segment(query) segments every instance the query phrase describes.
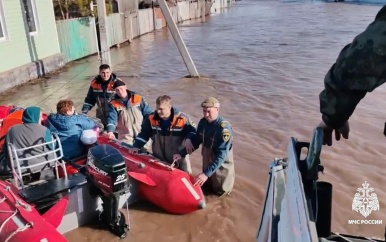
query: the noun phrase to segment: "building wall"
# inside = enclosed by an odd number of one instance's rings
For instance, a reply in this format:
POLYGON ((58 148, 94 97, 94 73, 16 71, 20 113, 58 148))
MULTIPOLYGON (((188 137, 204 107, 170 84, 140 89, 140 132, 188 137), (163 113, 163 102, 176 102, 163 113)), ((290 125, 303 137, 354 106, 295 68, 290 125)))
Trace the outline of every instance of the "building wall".
POLYGON ((0 54, 2 58, 0 58, 0 73, 4 72, 53 55, 60 53, 60 51, 53 9, 53 5, 52 0, 35 0, 36 4, 37 26, 37 32, 33 34, 30 34, 26 23, 26 19, 22 12, 22 0, 0 0, 0 4, 2 4, 5 22, 5 27, 7 30, 7 40, 0 40, 0 54))

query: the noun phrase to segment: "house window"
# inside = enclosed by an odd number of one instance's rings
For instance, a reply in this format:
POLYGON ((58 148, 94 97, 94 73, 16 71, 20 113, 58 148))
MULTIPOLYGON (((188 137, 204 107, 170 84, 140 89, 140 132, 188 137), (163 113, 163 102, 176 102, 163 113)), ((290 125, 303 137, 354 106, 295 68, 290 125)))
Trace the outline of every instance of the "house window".
POLYGON ((7 31, 6 32, 5 20, 3 8, 3 4, 2 0, 0 0, 0 41, 6 39, 6 33, 7 31))
POLYGON ((32 34, 37 32, 38 31, 38 27, 37 11, 36 4, 35 0, 23 0, 25 12, 26 19, 29 30, 30 33, 32 34))

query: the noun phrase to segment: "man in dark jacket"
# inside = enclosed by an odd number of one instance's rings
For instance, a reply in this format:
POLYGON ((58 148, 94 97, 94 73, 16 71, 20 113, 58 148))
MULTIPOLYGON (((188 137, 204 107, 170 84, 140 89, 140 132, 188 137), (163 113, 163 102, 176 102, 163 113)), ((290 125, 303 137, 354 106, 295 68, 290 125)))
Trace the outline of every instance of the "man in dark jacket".
MULTIPOLYGON (((154 156, 162 160, 171 164, 173 163, 173 155, 179 152, 180 148, 185 147, 185 140, 189 139, 190 140, 196 135, 196 128, 194 123, 187 114, 181 112, 176 108, 172 106, 172 101, 171 97, 167 95, 163 95, 158 97, 156 101, 156 111, 152 113, 144 119, 141 127, 141 131, 135 139, 131 152, 136 153, 139 149, 143 148, 150 138, 152 141, 152 152, 154 156)), ((180 159, 176 165, 180 169, 188 173, 192 173, 189 156, 180 159)), ((192 150, 193 147, 190 142, 188 149, 192 150)))
POLYGON ((99 68, 99 75, 94 78, 91 82, 89 89, 82 108, 82 113, 87 114, 97 103, 96 117, 100 119, 106 128, 107 122, 108 103, 111 98, 115 93, 113 86, 116 80, 120 80, 115 74, 111 72, 110 66, 106 64, 102 64, 99 68))

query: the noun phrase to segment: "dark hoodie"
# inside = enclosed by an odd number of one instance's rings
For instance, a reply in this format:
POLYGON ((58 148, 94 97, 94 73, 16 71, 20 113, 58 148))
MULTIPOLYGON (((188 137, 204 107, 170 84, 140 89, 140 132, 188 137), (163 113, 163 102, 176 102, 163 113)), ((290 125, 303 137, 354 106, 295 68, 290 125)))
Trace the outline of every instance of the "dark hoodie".
MULTIPOLYGON (((40 123, 39 125, 40 113, 41 112, 40 108, 35 106, 31 106, 31 107, 26 108, 23 113, 22 120, 23 123, 26 124, 38 124, 40 127, 41 125, 40 123)), ((47 142, 51 141, 51 133, 49 129, 48 128, 44 137, 45 142, 47 142)))
MULTIPOLYGON (((8 155, 7 146, 10 142, 18 149, 25 148, 51 141, 51 132, 45 127, 39 123, 40 115, 40 108, 32 106, 25 109, 23 113, 22 119, 23 123, 14 126, 10 128, 6 136, 2 152, 5 157, 9 156, 8 155)), ((25 158, 48 152, 52 148, 47 146, 24 150, 18 154, 18 158, 25 158)), ((42 157, 32 158, 27 161, 21 161, 21 167, 41 162, 45 160, 49 160, 53 158, 53 154, 49 154, 42 157)), ((34 172, 38 171, 43 167, 38 166, 30 169, 34 172)), ((3 171, 4 170, 5 166, 2 166, 3 171)))

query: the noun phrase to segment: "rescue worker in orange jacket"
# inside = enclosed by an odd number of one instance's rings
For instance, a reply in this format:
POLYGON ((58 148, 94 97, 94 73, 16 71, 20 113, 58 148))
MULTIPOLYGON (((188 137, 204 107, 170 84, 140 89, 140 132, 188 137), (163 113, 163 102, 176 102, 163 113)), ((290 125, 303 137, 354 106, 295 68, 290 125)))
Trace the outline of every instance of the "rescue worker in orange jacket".
POLYGON ((139 133, 141 129, 141 125, 145 117, 146 117, 152 112, 149 105, 142 96, 132 91, 127 90, 125 82, 118 80, 114 83, 113 87, 116 93, 112 98, 109 104, 109 107, 107 115, 107 134, 109 138, 115 138, 114 131, 118 132, 118 140, 125 140, 128 144, 132 145, 135 139, 139 133))
POLYGON ((107 121, 106 119, 108 110, 108 103, 115 92, 114 93, 113 85, 116 80, 120 80, 115 74, 111 72, 110 66, 106 64, 102 64, 99 68, 99 75, 94 78, 91 82, 88 92, 83 104, 82 109, 82 113, 87 114, 97 103, 96 117, 100 119, 105 127, 106 129, 107 121))
MULTIPOLYGON (((173 164, 173 155, 179 152, 179 150, 183 148, 185 139, 191 139, 195 136, 196 130, 195 124, 191 120, 188 115, 179 111, 174 107, 172 106, 171 97, 167 95, 157 97, 156 102, 156 111, 152 113, 143 121, 141 131, 135 139, 131 152, 135 153, 145 145, 150 138, 152 141, 152 151, 153 155, 161 160, 173 164)), ((180 159, 177 164, 178 168, 188 173, 192 173, 189 157, 185 155, 185 158, 180 159)), ((189 142, 191 151, 193 147, 189 142)))
MULTIPOLYGON (((196 134, 192 140, 188 140, 184 143, 192 143, 195 151, 202 143, 202 148, 201 152, 203 160, 203 171, 196 178, 194 185, 204 186, 204 182, 212 192, 219 196, 229 194, 233 189, 235 177, 235 170, 234 166, 232 142, 233 142, 233 132, 230 123, 221 116, 219 114, 220 103, 215 97, 208 97, 201 105, 204 117, 199 121, 196 134)), ((174 160, 178 160, 191 152, 186 144, 186 148, 184 148, 174 155, 174 160)))

